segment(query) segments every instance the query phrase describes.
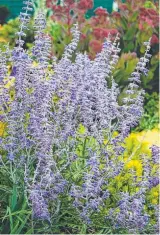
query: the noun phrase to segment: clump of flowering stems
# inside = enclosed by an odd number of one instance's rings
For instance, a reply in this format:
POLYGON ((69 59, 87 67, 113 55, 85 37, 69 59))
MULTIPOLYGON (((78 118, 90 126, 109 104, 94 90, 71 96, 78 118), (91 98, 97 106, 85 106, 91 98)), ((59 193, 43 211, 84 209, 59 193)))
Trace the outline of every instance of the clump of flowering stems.
MULTIPOLYGON (((146 66, 149 60, 150 41, 145 43, 147 47, 145 55, 140 60, 130 78, 123 105, 119 105, 118 98, 120 91, 112 75, 112 70, 118 61, 119 45, 117 36, 112 43, 109 36, 103 44, 102 50, 93 61, 86 54, 76 53, 76 50, 80 35, 77 24, 72 30, 73 38, 71 42, 65 49, 62 59, 58 63, 54 57, 51 65, 50 60, 51 43, 49 36, 44 33, 46 23, 43 13, 39 13, 35 22, 35 39, 32 51, 25 51, 23 48, 25 32, 29 18, 28 12, 32 6, 32 1, 25 1, 25 12, 20 15, 21 22, 20 31, 18 35, 17 45, 10 54, 8 50, 1 55, 0 62, 2 66, 0 72, 2 87, 0 95, 2 120, 8 124, 7 137, 3 139, 3 146, 8 154, 8 159, 16 167, 22 159, 26 189, 32 208, 34 217, 36 218, 50 221, 49 203, 56 204, 59 200, 59 194, 63 193, 66 185, 70 188, 69 194, 73 199, 73 204, 83 220, 88 224, 92 223, 92 215, 99 213, 105 205, 105 201, 112 196, 109 190, 109 182, 124 171, 123 153, 124 149, 124 141, 130 132, 131 128, 137 124, 143 113, 143 99, 144 91, 139 88, 141 74, 147 74, 146 66), (71 163, 82 159, 84 163, 84 170, 79 181, 70 180, 66 181, 63 173, 71 163), (5 78, 12 79, 11 75, 15 77, 15 95, 14 100, 10 101, 9 91, 4 88, 5 78), (77 155, 77 147, 81 138, 84 145, 82 154, 77 155), (11 61, 12 67, 12 74, 7 75, 7 60, 11 61), (82 134, 78 130, 81 125, 86 129, 82 134), (65 163, 61 166, 57 163, 63 159, 65 163), (106 81, 111 77, 111 85, 106 81), (74 54, 75 60, 71 61, 74 54)), ((144 200, 147 187, 153 187, 153 178, 146 166, 147 175, 141 182, 139 191, 130 195, 126 193, 117 195, 119 199, 117 206, 121 212, 121 216, 112 217, 114 209, 110 211, 107 218, 115 225, 136 231, 143 231, 149 220, 149 216, 144 211, 144 200), (126 217, 131 213, 132 217, 126 217), (134 225, 130 222, 134 221, 134 225)), ((156 162, 158 151, 154 145, 152 149, 154 162, 156 162)))

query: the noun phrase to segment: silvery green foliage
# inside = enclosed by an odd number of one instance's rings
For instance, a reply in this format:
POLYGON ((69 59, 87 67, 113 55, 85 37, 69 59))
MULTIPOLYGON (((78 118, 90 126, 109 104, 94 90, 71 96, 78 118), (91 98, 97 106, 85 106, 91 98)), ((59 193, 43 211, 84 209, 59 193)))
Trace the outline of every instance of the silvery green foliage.
MULTIPOLYGON (((0 54, 0 81, 2 88, 0 96, 2 114, 1 119, 8 123, 8 136, 3 139, 3 146, 8 153, 8 159, 15 167, 21 165, 24 170, 24 179, 29 201, 32 207, 34 217, 39 219, 50 220, 49 203, 56 204, 59 200, 59 194, 63 193, 68 184, 69 194, 73 200, 73 204, 83 220, 88 224, 92 223, 91 218, 94 213, 98 214, 105 205, 105 200, 111 196, 108 187, 109 181, 123 171, 123 162, 122 158, 124 150, 123 142, 130 132, 131 128, 137 124, 143 113, 143 99, 144 91, 139 88, 141 74, 147 74, 146 66, 150 57, 149 51, 150 47, 149 41, 146 45, 147 49, 145 54, 138 63, 135 72, 131 74, 125 97, 121 106, 118 102, 119 88, 112 76, 112 71, 118 60, 118 54, 120 50, 117 36, 112 43, 109 36, 103 44, 102 51, 96 56, 95 60, 91 60, 87 54, 77 53, 76 50, 80 35, 77 24, 72 28, 73 38, 71 42, 66 48, 60 61, 50 57, 51 45, 50 37, 44 33, 46 23, 44 14, 40 12, 35 20, 35 41, 31 52, 23 50, 25 32, 29 18, 28 12, 32 7, 32 1, 24 1, 26 6, 20 16, 21 24, 18 34, 17 45, 10 54, 9 50, 0 54), (68 166, 79 157, 76 153, 77 144, 82 137, 87 143, 84 155, 85 164, 80 183, 70 179, 67 183, 62 174, 68 166), (11 103, 9 91, 4 88, 8 59, 12 64, 12 71, 8 78, 15 77, 15 96, 11 103), (78 131, 80 124, 86 129, 82 135, 78 131), (66 157, 63 165, 59 166, 59 161, 66 157), (106 81, 110 77, 111 85, 106 81), (94 139, 94 146, 89 145, 94 139), (118 134, 114 136, 116 130, 118 134)), ((141 232, 148 222, 149 216, 143 212, 145 187, 151 187, 156 183, 150 172, 150 166, 146 166, 146 176, 142 182, 142 190, 132 196, 127 194, 117 195, 120 199, 118 206, 121 213, 113 217, 114 209, 110 211, 108 219, 116 226, 141 232), (132 214, 131 218, 128 213, 132 214)), ((157 149, 154 145, 152 149, 155 161, 157 161, 157 149)))

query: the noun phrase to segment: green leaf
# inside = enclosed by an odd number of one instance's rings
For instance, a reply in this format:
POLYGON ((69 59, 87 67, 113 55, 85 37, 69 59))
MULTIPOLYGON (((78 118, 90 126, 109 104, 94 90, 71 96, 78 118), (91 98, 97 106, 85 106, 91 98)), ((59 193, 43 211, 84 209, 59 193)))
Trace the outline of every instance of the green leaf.
POLYGON ((133 51, 134 49, 134 44, 131 40, 131 43, 130 41, 125 49, 125 52, 133 51))
POLYGON ((137 19, 139 12, 137 10, 136 13, 135 11, 131 17, 131 22, 135 22, 137 19))
POLYGON ((11 231, 13 228, 13 220, 11 211, 10 207, 7 207, 7 208, 9 215, 10 229, 11 231))
POLYGON ((0 185, 0 190, 1 190, 7 193, 11 193, 12 191, 8 186, 4 185, 0 185))
MULTIPOLYGON (((11 230, 11 234, 20 234, 22 230, 26 224, 30 216, 30 213, 24 220, 18 229, 17 230, 17 225, 13 230, 12 232, 11 230)), ((19 221, 18 220, 18 222, 19 222, 19 221)))
POLYGON ((146 89, 148 86, 147 86, 149 82, 153 79, 154 75, 154 71, 153 73, 151 70, 147 73, 149 74, 146 76, 143 75, 141 80, 142 80, 143 85, 146 89))
POLYGON ((11 230, 10 234, 16 234, 16 232, 15 232, 17 229, 19 225, 20 221, 17 221, 16 225, 14 226, 13 230, 11 230))
POLYGON ((13 212, 17 203, 17 189, 15 185, 13 187, 11 201, 11 211, 13 212))
POLYGON ((116 81, 117 83, 118 81, 118 83, 124 79, 124 77, 123 70, 118 69, 118 71, 117 69, 114 73, 114 77, 116 81))
POLYGON ((133 60, 128 61, 126 68, 126 71, 125 72, 127 73, 127 77, 133 72, 135 68, 137 63, 137 59, 133 59, 133 60))
POLYGON ((124 30, 127 30, 128 28, 127 22, 125 18, 123 18, 125 17, 121 18, 121 23, 124 30))
POLYGON ((123 39, 128 41, 133 40, 134 37, 136 33, 137 29, 135 26, 136 25, 131 25, 126 33, 123 38, 123 39))
POLYGON ((81 229, 80 234, 86 234, 87 230, 87 227, 84 223, 81 229))
POLYGON ((25 234, 34 234, 33 228, 32 228, 28 230, 25 234))
POLYGON ((154 55, 151 59, 151 64, 153 68, 153 64, 154 65, 158 66, 159 62, 157 57, 155 56, 154 55))
POLYGON ((140 49, 140 51, 143 55, 145 52, 146 48, 143 44, 140 49))
MULTIPOLYGON (((31 212, 27 210, 20 210, 22 211, 18 211, 11 213, 12 217, 14 215, 22 214, 20 213, 27 214, 31 214, 31 212)), ((9 217, 9 215, 6 215, 2 218, 5 219, 8 217, 9 217)), ((8 214, 8 210, 7 213, 8 214)), ((9 207, 8 206, 8 208, 9 208, 9 207)))
POLYGON ((86 146, 87 138, 85 138, 82 151, 82 157, 85 158, 85 154, 86 146))

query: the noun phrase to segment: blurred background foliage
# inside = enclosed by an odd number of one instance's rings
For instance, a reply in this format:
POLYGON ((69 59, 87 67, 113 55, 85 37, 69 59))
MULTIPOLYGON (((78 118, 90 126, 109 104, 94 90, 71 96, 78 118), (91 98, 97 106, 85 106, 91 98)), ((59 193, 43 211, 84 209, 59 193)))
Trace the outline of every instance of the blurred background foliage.
MULTIPOLYGON (((120 39, 120 47, 121 49, 119 61, 114 71, 114 77, 121 89, 121 93, 118 100, 121 102, 125 90, 128 83, 128 78, 134 69, 138 60, 143 54, 145 49, 143 43, 144 42, 151 38, 152 49, 151 50, 152 58, 149 65, 149 73, 147 77, 143 76, 141 86, 147 93, 145 99, 145 113, 139 125, 139 130, 150 129, 158 124, 158 108, 159 76, 159 10, 158 1, 144 0, 105 0, 35 0, 34 5, 33 16, 30 22, 24 47, 27 48, 32 48, 34 37, 33 22, 40 8, 43 8, 47 18, 47 27, 46 32, 52 37, 52 55, 56 55, 60 59, 65 47, 72 39, 71 28, 75 22, 78 22, 81 33, 81 37, 78 50, 83 52, 87 52, 90 58, 94 58, 96 54, 101 51, 103 40, 110 34, 111 40, 114 40, 117 33, 119 33, 120 39)), ((23 2, 22 0, 0 0, 0 48, 3 48, 4 43, 9 43, 11 47, 15 46, 15 32, 18 31, 19 21, 18 16, 22 8, 23 2)))

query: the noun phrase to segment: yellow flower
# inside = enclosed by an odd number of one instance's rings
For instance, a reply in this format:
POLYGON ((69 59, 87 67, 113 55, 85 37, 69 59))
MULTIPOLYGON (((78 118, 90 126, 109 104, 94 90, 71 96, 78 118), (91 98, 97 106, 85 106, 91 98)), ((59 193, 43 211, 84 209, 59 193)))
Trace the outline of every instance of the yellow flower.
POLYGON ((119 175, 114 178, 118 181, 122 180, 122 176, 120 175, 119 175))
POLYGON ((5 129, 6 125, 7 124, 0 121, 0 136, 2 137, 4 134, 5 129))
POLYGON ((140 160, 133 160, 129 161, 126 165, 126 168, 131 169, 131 168, 135 170, 136 170, 137 176, 141 176, 142 174, 142 164, 140 160))
POLYGON ((38 65, 38 63, 34 61, 33 63, 33 67, 37 67, 38 65))
POLYGON ((80 124, 78 129, 78 133, 83 135, 84 134, 86 133, 86 128, 81 124, 80 124))
POLYGON ((157 186, 152 188, 150 191, 149 195, 147 197, 149 201, 153 204, 158 204, 159 196, 159 185, 157 185, 157 186))
POLYGON ((125 163, 128 159, 127 155, 126 157, 125 155, 123 159, 124 161, 125 163))
POLYGON ((159 197, 157 196, 159 195, 157 191, 155 192, 153 192, 153 196, 155 197, 159 197))
POLYGON ((152 199, 152 204, 158 204, 158 200, 156 199, 152 199))
POLYGON ((1 37, 0 38, 0 42, 5 42, 3 43, 7 42, 7 40, 1 37))
POLYGON ((14 77, 9 81, 8 82, 4 87, 8 89, 13 86, 15 82, 15 78, 14 77))
POLYGON ((132 133, 127 137, 125 143, 126 141, 126 146, 127 150, 132 151, 134 151, 137 147, 139 143, 139 142, 137 138, 137 134, 136 133, 132 133))

